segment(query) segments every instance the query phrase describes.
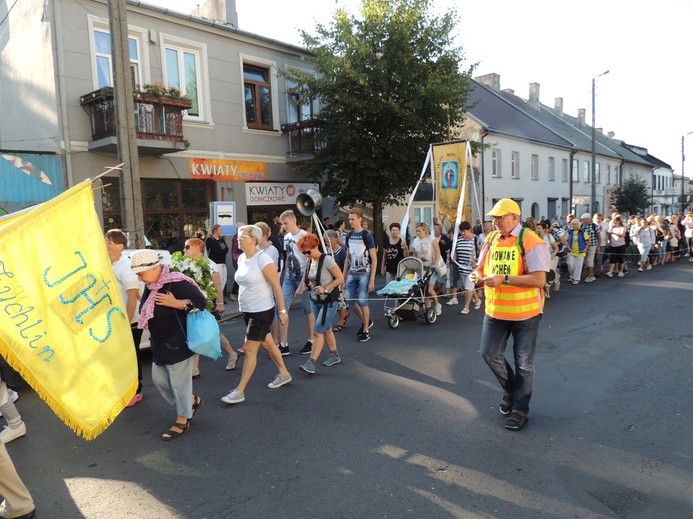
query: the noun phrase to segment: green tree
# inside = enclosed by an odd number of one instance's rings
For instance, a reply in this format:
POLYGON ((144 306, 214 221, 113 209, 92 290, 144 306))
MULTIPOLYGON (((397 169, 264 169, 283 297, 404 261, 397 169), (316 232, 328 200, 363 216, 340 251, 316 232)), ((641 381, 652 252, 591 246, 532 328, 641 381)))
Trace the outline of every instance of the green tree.
POLYGON ((371 203, 374 211, 374 231, 378 240, 382 237, 382 205, 395 202, 411 191, 418 179, 429 144, 448 140, 449 128, 461 127, 473 66, 462 72, 463 50, 453 42, 457 14, 453 10, 438 18, 429 13, 429 0, 362 0, 360 17, 348 15, 344 10, 337 10, 329 25, 316 25, 316 36, 301 32, 317 75, 293 69, 286 72, 287 78, 297 84, 302 99, 319 99, 321 103, 320 119, 325 122, 321 132, 326 146, 318 150, 314 159, 303 166, 311 178, 323 182, 323 194, 335 196, 340 204, 371 203))
POLYGON ((611 196, 614 198, 616 207, 619 212, 631 214, 644 213, 649 206, 651 201, 648 191, 648 186, 646 182, 639 178, 631 178, 624 180, 621 186, 614 188, 611 192, 611 196))

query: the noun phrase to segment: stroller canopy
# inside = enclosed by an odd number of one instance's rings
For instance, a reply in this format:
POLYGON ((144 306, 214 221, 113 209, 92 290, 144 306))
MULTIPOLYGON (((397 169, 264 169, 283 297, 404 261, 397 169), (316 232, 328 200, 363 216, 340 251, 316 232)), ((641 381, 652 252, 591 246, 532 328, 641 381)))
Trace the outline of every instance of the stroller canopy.
POLYGON ((409 274, 415 274, 420 280, 423 276, 424 268, 422 261, 418 258, 411 256, 403 258, 398 264, 397 269, 397 277, 401 278, 409 274))

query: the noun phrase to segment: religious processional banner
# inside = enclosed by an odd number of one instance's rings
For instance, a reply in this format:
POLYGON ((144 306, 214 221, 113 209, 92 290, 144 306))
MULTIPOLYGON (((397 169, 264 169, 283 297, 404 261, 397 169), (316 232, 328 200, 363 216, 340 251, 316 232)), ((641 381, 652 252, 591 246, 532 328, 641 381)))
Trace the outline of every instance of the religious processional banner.
POLYGON ((22 376, 68 427, 87 440, 93 439, 106 429, 134 395, 137 384, 137 366, 131 331, 94 205, 91 180, 87 180, 49 201, 19 213, 0 218, 0 353, 22 376))
POLYGON ((438 212, 442 220, 446 217, 448 221, 455 221, 461 194, 466 201, 467 193, 467 187, 464 181, 467 173, 467 166, 465 141, 446 144, 437 144, 432 146, 433 156, 434 175, 436 182, 436 200, 438 212))

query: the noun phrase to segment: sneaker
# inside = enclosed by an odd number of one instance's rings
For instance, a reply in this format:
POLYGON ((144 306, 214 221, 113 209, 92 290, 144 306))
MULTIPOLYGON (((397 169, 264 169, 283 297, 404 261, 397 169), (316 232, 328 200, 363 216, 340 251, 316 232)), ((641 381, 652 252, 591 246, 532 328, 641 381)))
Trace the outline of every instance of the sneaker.
POLYGON ((289 374, 285 375, 277 374, 274 380, 268 384, 268 388, 275 389, 280 387, 292 381, 292 376, 289 374))
POLYGON ((613 273, 611 272, 606 272, 605 275, 610 278, 614 277, 613 276, 613 273))
POLYGON ((436 315, 440 316, 442 313, 442 308, 441 304, 437 304, 436 303, 435 308, 436 315))
POLYGON ((558 292, 560 289, 561 283, 556 279, 554 282, 554 286, 553 288, 555 292, 558 292))
POLYGON ((341 358, 339 354, 337 353, 331 353, 328 357, 323 363, 324 366, 328 367, 332 366, 341 362, 341 358))
POLYGON ((221 398, 222 401, 229 404, 235 404, 243 402, 245 399, 244 394, 236 389, 235 389, 225 396, 221 398))
POLYGON ((588 283, 594 282, 596 279, 596 278, 592 276, 588 276, 590 277, 585 278, 585 282, 588 283))
POLYGON ((233 355, 233 356, 229 355, 228 361, 226 366, 224 370, 229 371, 235 370, 237 366, 238 356, 237 354, 233 355))
MULTIPOLYGON (((12 403, 16 402, 19 398, 19 394, 13 390, 9 388, 7 388, 7 390, 8 400, 12 403)), ((1 411, 0 412, 0 417, 4 416, 3 415, 1 411)))
POLYGON ((652 266, 650 265, 649 264, 646 268, 646 270, 652 270, 652 266))
POLYGON ((639 272, 643 272, 643 268, 641 267, 639 267, 638 270, 639 272))
POLYGON ((290 350, 288 344, 280 344, 278 348, 282 356, 286 356, 290 355, 290 350))
POLYGON ((619 277, 623 277, 625 276, 624 272, 620 272, 616 275, 619 277))
POLYGON ((143 400, 143 397, 141 393, 136 393, 129 402, 126 406, 127 407, 132 407, 143 400))
POLYGON ((300 351, 300 355, 308 355, 312 352, 313 341, 308 340, 304 346, 300 351))
POLYGON ((479 300, 478 299, 474 305, 474 309, 477 310, 481 308, 482 302, 480 299, 479 300))
POLYGON ((579 281, 574 279, 575 280, 573 280, 570 282, 574 285, 578 285, 579 283, 579 281))
POLYGON ((365 331, 361 330, 357 337, 358 342, 367 342, 370 338, 370 333, 367 331, 365 331))
POLYGON ((499 405, 499 412, 505 416, 509 415, 512 411, 514 400, 514 395, 506 392, 503 397, 499 405))
POLYGON ((315 374, 315 365, 313 361, 309 359, 305 362, 299 366, 299 368, 307 373, 311 374, 315 374))
POLYGON ((374 322, 371 320, 369 320, 369 324, 368 329, 369 330, 374 326, 374 322))
POLYGON ((454 305, 458 305, 459 303, 457 298, 451 298, 450 300, 446 302, 446 305, 450 306, 454 305))
POLYGON ((465 315, 469 313, 470 312, 469 308, 464 308, 460 311, 462 312, 460 313, 465 315))
POLYGON ((236 350, 240 355, 244 355, 245 352, 244 347, 241 347, 236 350))
POLYGON ((26 433, 26 426, 24 422, 20 422, 22 423, 16 428, 12 428, 6 425, 1 433, 0 431, 0 443, 6 444, 15 439, 25 435, 26 433))
POLYGON ((528 414, 521 411, 513 411, 507 419, 505 424, 505 428, 509 430, 518 431, 522 429, 526 424, 528 420, 528 414))
POLYGON ((192 379, 199 379, 201 378, 201 374, 199 370, 200 369, 194 369, 192 373, 192 379))

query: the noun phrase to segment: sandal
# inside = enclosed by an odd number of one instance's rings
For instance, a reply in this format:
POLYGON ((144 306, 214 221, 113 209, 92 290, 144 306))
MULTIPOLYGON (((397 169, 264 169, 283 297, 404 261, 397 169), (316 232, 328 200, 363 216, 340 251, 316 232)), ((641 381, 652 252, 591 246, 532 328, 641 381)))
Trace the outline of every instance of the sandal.
POLYGON ((204 402, 204 401, 201 397, 194 395, 194 400, 192 406, 192 417, 189 419, 191 420, 193 419, 197 410, 204 402))
POLYGON ((185 433, 188 429, 190 425, 190 419, 184 424, 177 422, 174 423, 169 430, 162 434, 161 439, 164 441, 170 441, 180 436, 185 433))
POLYGON ((350 315, 350 313, 347 313, 345 317, 343 322, 332 328, 333 333, 334 332, 338 332, 343 331, 346 327, 347 322, 350 315))

